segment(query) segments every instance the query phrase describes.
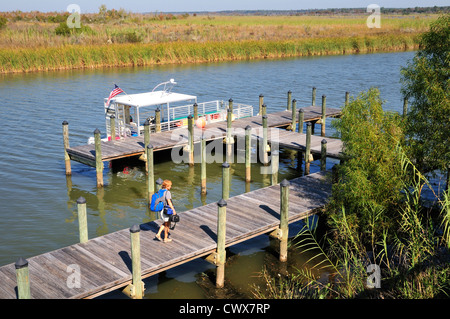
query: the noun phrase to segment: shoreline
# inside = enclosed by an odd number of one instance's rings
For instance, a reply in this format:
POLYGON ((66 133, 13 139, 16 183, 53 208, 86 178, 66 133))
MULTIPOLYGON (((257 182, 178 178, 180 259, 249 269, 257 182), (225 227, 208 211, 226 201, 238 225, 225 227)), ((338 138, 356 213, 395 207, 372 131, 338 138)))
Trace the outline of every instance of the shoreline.
POLYGON ((253 60, 311 56, 321 56, 374 53, 379 52, 398 52, 415 50, 419 48, 418 37, 421 33, 391 35, 387 34, 346 37, 329 37, 292 40, 263 40, 187 42, 173 42, 150 44, 116 44, 94 45, 69 45, 58 47, 29 49, 25 48, 5 49, 0 51, 0 74, 26 73, 48 71, 59 71, 75 69, 93 69, 115 67, 129 67, 174 64, 181 64, 253 60))

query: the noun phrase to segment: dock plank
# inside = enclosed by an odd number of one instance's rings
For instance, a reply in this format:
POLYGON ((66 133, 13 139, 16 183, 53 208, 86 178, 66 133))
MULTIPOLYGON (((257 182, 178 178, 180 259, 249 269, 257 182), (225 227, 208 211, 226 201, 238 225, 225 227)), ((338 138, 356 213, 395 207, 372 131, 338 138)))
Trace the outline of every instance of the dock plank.
MULTIPOLYGON (((132 281, 130 232, 128 228, 94 238, 83 244, 76 244, 44 254, 29 258, 29 264, 32 298, 91 298, 122 287, 132 281), (67 279, 70 274, 67 270, 69 265, 80 265, 81 288, 67 288, 67 279)), ((170 231, 173 242, 163 243, 153 238, 159 229, 160 221, 154 221, 140 225, 142 277, 147 277, 211 253, 216 250, 217 216, 217 203, 213 203, 180 213, 181 221, 174 230, 170 231)), ((227 222, 226 245, 230 246, 268 232, 279 226, 280 185, 274 185, 232 197, 227 200, 227 222)), ((291 180, 289 198, 289 221, 292 222, 309 216, 312 212, 325 205, 331 192, 331 185, 326 173, 322 172, 291 180)), ((16 293, 15 272, 14 263, 0 267, 0 298, 17 299, 16 293)))

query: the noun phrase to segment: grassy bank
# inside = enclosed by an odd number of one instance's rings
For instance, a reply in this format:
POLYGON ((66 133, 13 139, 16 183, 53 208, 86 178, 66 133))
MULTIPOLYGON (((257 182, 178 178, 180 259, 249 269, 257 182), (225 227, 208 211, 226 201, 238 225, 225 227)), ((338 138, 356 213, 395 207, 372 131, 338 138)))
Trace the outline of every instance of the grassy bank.
POLYGON ((8 21, 0 32, 0 73, 40 71, 68 69, 126 66, 138 66, 175 63, 199 63, 204 62, 341 54, 412 50, 418 47, 417 36, 429 29, 429 24, 438 17, 433 15, 411 16, 384 16, 380 29, 371 29, 366 26, 367 16, 234 16, 182 16, 175 19, 149 17, 144 15, 128 15, 124 14, 116 19, 109 19, 98 15, 82 16, 82 29, 74 30, 66 30, 60 26, 66 18, 50 15, 30 17, 24 16, 4 15, 8 21))
POLYGON ((66 69, 129 66, 141 66, 157 64, 186 63, 197 63, 219 61, 241 60, 322 55, 361 53, 410 50, 417 48, 416 36, 396 35, 384 35, 382 36, 359 36, 348 38, 317 38, 300 40, 270 41, 263 40, 259 41, 252 40, 238 41, 206 42, 198 43, 184 42, 149 44, 121 44, 99 45, 69 45, 58 47, 4 49, 0 51, 0 73, 59 70, 66 69))

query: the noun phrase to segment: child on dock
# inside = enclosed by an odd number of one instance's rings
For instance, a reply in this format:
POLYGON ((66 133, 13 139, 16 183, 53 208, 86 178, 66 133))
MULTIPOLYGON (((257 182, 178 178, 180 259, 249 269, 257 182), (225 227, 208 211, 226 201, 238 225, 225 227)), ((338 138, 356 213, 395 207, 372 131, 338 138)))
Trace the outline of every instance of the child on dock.
POLYGON ((170 221, 170 215, 166 214, 166 207, 169 206, 172 210, 174 215, 176 215, 176 212, 172 202, 172 199, 170 190, 172 186, 172 182, 169 180, 164 180, 164 181, 161 188, 166 190, 164 193, 164 199, 163 197, 164 205, 164 209, 160 211, 160 216, 163 221, 163 223, 160 227, 158 233, 156 234, 156 238, 161 241, 166 242, 170 242, 173 240, 170 238, 168 238, 168 234, 171 222, 170 221), (163 228, 164 230, 164 240, 162 240, 161 235, 163 228))

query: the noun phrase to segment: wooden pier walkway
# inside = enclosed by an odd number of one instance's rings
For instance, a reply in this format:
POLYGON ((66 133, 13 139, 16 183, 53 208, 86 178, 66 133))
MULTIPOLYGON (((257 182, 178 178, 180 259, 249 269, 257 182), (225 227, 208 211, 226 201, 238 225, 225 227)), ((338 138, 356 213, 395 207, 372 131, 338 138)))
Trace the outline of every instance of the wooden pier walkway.
MULTIPOLYGON (((144 145, 144 136, 131 137, 115 141, 101 142, 102 161, 110 161, 122 158, 141 155, 145 152, 144 145)), ((184 145, 188 145, 188 138, 186 132, 186 128, 180 128, 174 130, 150 134, 150 142, 156 151, 170 149, 176 146, 184 145)), ((95 167, 95 144, 86 144, 67 148, 67 152, 71 160, 77 161, 93 167, 95 167)), ((274 113, 268 114, 268 128, 286 127, 291 124, 292 118, 292 111, 285 110, 274 113)), ((279 141, 281 146, 297 149, 305 149, 305 136, 301 136, 297 133, 286 134, 279 134, 284 137, 279 141)), ((254 129, 262 128, 262 116, 254 116, 240 119, 233 121, 232 126, 233 130, 240 129, 244 130, 249 125, 254 129)), ((304 122, 310 122, 314 123, 321 119, 322 115, 320 106, 303 107, 304 113, 304 122)), ((224 138, 227 130, 227 122, 217 122, 208 124, 206 128, 217 133, 206 140, 210 140, 224 138)), ((339 157, 340 150, 339 143, 331 139, 327 139, 329 147, 329 156, 334 157, 339 157)), ((311 149, 312 153, 320 153, 320 142, 323 138, 316 136, 312 136, 312 140, 311 149)), ((326 108, 326 117, 340 117, 341 110, 336 108, 326 108)), ((202 135, 202 129, 194 129, 194 143, 200 142, 202 135)))
MULTIPOLYGON (((31 298, 41 299, 78 298, 93 298, 129 284, 132 279, 130 239, 129 228, 79 243, 27 259, 28 263, 31 298), (73 273, 69 270, 75 265, 80 269, 80 287, 68 288, 68 278, 73 273)), ((181 222, 171 232, 172 242, 164 243, 154 239, 160 222, 151 222, 140 225, 140 238, 142 278, 151 276, 194 259, 210 255, 217 249, 217 220, 218 206, 216 202, 180 213, 181 222)), ((230 246, 262 234, 268 233, 278 228, 280 223, 280 184, 228 198, 226 209, 226 246, 230 246)), ((331 183, 329 173, 320 172, 291 180, 289 188, 289 223, 303 219, 315 213, 317 209, 323 207, 331 193, 331 183)), ((17 298, 17 289, 15 263, 0 267, 0 299, 17 298)))

